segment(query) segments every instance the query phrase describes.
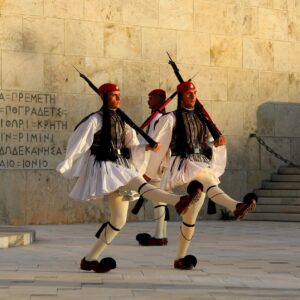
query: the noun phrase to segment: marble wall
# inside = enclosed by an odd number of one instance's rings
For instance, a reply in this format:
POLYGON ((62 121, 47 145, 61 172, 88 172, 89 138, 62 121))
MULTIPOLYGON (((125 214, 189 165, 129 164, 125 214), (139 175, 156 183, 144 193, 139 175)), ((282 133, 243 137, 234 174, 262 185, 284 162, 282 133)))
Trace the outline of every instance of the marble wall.
MULTIPOLYGON (((0 0, 0 223, 21 224, 69 223, 103 221, 107 216, 107 204, 100 199, 90 203, 69 200, 68 193, 75 182, 66 180, 55 171, 55 165, 63 159, 67 139, 74 127, 84 116, 98 108, 100 103, 98 98, 78 75, 73 66, 77 67, 86 74, 98 85, 108 81, 115 82, 122 88, 123 109, 139 124, 148 116, 147 93, 154 88, 164 88, 170 95, 178 83, 168 63, 167 50, 178 64, 183 77, 187 79, 196 74, 194 81, 198 89, 199 98, 223 133, 228 137, 228 163, 226 172, 222 178, 222 187, 232 195, 239 198, 248 191, 260 187, 261 180, 267 179, 283 163, 274 158, 248 134, 255 132, 284 157, 300 164, 300 134, 299 130, 300 96, 300 1, 295 0, 81 0, 0 0)), ((138 217, 129 215, 130 220, 152 219, 152 207, 149 202, 138 217)), ((171 103, 169 110, 174 109, 175 105, 171 103)), ((173 220, 177 218, 172 209, 173 220)))

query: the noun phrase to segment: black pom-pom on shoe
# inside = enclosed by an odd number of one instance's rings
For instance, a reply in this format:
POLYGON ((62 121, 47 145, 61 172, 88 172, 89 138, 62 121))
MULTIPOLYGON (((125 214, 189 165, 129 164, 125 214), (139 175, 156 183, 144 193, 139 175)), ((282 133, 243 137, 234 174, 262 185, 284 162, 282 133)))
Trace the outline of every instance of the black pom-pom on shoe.
POLYGON ((116 261, 112 258, 110 257, 106 257, 104 258, 99 262, 99 266, 103 268, 104 269, 110 269, 108 270, 115 269, 117 266, 116 261))
POLYGON ((254 193, 248 193, 244 196, 243 200, 243 204, 244 203, 248 204, 251 203, 252 199, 253 200, 257 201, 255 202, 258 203, 258 196, 254 193))
POLYGON ((197 258, 195 256, 191 255, 186 255, 183 259, 187 265, 192 265, 194 268, 197 264, 197 258))
POLYGON ((151 238, 151 235, 147 233, 140 233, 136 235, 136 240, 140 243, 138 244, 145 246, 143 245, 147 245, 147 241, 151 238))
POLYGON ((183 258, 181 258, 179 259, 174 261, 174 268, 182 270, 190 270, 194 268, 197 264, 197 258, 195 256, 191 255, 187 255, 183 258))

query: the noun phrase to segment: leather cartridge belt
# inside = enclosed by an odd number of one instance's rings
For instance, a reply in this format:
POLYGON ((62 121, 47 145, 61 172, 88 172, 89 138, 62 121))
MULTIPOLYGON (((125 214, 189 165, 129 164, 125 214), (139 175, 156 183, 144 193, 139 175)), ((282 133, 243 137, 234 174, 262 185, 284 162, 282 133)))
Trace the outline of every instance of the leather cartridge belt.
MULTIPOLYGON (((202 148, 196 147, 197 148, 187 150, 184 154, 188 155, 195 154, 201 154, 205 155, 206 154, 203 150, 202 148)), ((183 153, 175 152, 177 151, 172 151, 172 154, 170 155, 174 156, 178 156, 182 154, 183 153)))
POLYGON ((106 160, 114 161, 118 159, 119 157, 123 157, 129 159, 130 157, 130 150, 127 148, 126 147, 122 148, 110 148, 108 152, 104 152, 102 147, 100 146, 102 145, 94 144, 91 147, 91 154, 92 154, 96 155, 97 159, 103 161, 108 161, 106 160))

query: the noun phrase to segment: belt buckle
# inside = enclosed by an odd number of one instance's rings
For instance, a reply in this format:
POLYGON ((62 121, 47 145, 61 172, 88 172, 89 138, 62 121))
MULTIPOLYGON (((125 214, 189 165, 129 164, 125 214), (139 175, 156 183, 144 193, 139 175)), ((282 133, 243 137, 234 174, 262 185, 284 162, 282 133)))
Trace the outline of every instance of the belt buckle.
POLYGON ((200 154, 200 148, 194 148, 194 154, 200 154))

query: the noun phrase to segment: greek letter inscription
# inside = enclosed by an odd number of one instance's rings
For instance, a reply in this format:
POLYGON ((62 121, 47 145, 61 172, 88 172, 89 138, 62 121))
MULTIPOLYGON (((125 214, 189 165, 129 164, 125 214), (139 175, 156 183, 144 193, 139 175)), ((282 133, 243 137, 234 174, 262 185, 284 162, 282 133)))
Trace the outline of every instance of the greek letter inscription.
POLYGON ((60 103, 58 96, 56 94, 27 92, 8 91, 0 90, 0 169, 8 170, 9 169, 55 169, 57 162, 63 159, 65 152, 65 146, 64 137, 68 130, 67 111, 60 103))

